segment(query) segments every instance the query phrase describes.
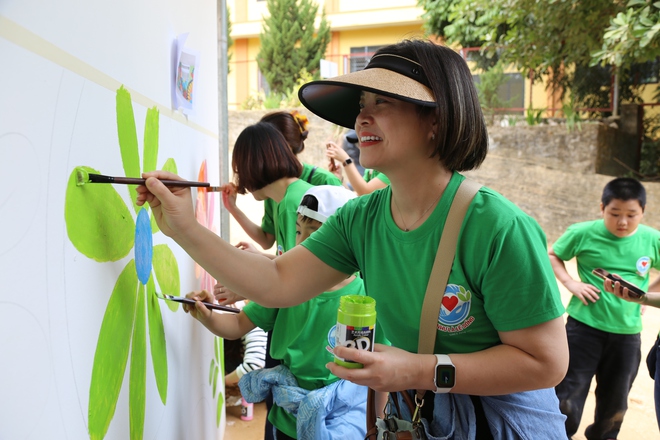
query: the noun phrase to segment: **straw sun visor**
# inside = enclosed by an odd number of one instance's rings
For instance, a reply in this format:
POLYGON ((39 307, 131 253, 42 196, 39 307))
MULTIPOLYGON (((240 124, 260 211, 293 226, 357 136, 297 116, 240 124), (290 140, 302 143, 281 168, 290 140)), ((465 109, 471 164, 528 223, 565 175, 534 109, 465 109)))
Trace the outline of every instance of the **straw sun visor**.
POLYGON ((430 88, 411 78, 391 70, 377 67, 367 68, 363 70, 336 77, 328 80, 313 81, 302 86, 299 92, 299 97, 302 104, 311 111, 322 118, 346 128, 355 128, 355 121, 359 112, 359 102, 361 91, 367 91, 383 95, 420 105, 433 107, 437 105, 430 88))

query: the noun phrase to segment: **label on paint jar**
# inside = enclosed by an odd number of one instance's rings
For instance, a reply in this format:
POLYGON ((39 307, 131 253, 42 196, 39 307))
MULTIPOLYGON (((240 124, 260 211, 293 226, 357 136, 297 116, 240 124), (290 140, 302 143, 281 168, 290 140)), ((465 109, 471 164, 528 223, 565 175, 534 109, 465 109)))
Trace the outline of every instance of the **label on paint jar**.
MULTIPOLYGON (((373 351, 376 322, 375 300, 371 297, 355 295, 348 295, 341 298, 335 335, 335 346, 343 346, 360 350, 373 351)), ((347 368, 362 368, 363 364, 347 359, 336 357, 334 362, 347 368)))

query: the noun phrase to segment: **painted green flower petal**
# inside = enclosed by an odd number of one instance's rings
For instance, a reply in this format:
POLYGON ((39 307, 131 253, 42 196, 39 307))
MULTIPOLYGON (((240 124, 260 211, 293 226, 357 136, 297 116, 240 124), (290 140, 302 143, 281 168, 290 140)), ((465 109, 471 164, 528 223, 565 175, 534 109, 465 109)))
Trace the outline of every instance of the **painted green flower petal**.
POLYGON ((209 369, 209 385, 213 385, 212 384, 213 371, 215 367, 215 359, 211 359, 209 369))
MULTIPOLYGON (((76 171, 74 167, 67 184, 65 203, 65 219, 68 236, 75 248, 84 255, 99 262, 116 261, 128 255, 134 244, 135 225, 132 216, 125 203, 112 185, 88 183, 81 186, 76 185, 76 171)), ((88 167, 80 167, 89 172, 98 173, 98 171, 88 167)))
POLYGON ((146 324, 145 289, 141 282, 138 286, 138 294, 136 311, 132 342, 131 353, 129 389, 129 413, 130 435, 130 440, 142 440, 144 431, 145 414, 146 406, 146 324))
POLYGON ((176 161, 172 158, 168 158, 164 164, 162 169, 176 174, 178 173, 177 168, 176 161))
POLYGON ((219 361, 221 371, 221 375, 224 377, 226 374, 225 370, 224 357, 224 339, 219 337, 215 337, 215 356, 219 361))
POLYGON ((91 440, 100 440, 104 438, 114 414, 127 364, 136 306, 136 287, 138 283, 134 261, 131 260, 119 276, 112 293, 103 319, 95 353, 90 388, 88 415, 89 434, 91 440))
MULTIPOLYGON (((124 172, 127 177, 141 177, 140 170, 138 146, 137 135, 133 109, 130 94, 122 85, 117 91, 116 102, 117 124, 118 136, 124 172)), ((137 195, 136 186, 130 185, 128 187, 130 197, 136 213, 138 211, 138 207, 135 203, 137 195)))
POLYGON ((159 301, 156 292, 154 277, 151 276, 147 285, 148 311, 149 333, 152 362, 158 390, 162 402, 165 406, 167 399, 168 373, 167 352, 165 335, 159 301))
POLYGON ((213 370, 212 389, 212 395, 215 396, 217 389, 218 382, 217 381, 218 377, 219 369, 216 365, 213 370))
MULTIPOLYGON (((153 268, 161 293, 177 296, 181 295, 180 288, 180 281, 178 268, 178 264, 174 255, 166 244, 154 245, 153 268)), ((179 309, 179 303, 172 301, 166 301, 167 305, 173 312, 179 309)))
POLYGON ((216 426, 219 427, 222 419, 222 411, 224 403, 224 397, 222 393, 218 396, 217 408, 216 417, 216 426))
MULTIPOLYGON (((165 163, 162 168, 164 171, 168 171, 173 173, 178 174, 176 163, 173 158, 169 158, 165 163)), ((152 215, 151 220, 152 233, 156 234, 159 230, 158 226, 153 216, 152 215)))
POLYGON ((157 165, 157 159, 159 144, 159 113, 156 107, 154 107, 147 110, 145 122, 144 142, 143 165, 143 171, 147 172, 155 170, 157 165))

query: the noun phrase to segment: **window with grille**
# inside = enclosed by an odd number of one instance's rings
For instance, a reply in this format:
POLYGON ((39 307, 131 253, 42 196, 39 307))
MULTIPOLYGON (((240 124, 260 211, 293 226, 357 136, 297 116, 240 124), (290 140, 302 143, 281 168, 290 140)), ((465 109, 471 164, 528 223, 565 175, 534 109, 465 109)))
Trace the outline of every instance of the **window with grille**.
POLYGON ((383 46, 364 46, 360 47, 352 47, 350 50, 350 67, 349 65, 350 72, 354 72, 359 71, 364 69, 368 63, 375 52, 383 46))
MULTIPOLYGON (((505 73, 506 81, 498 88, 498 96, 505 108, 524 108, 524 80, 521 73, 505 73)), ((473 75, 474 82, 477 84, 481 81, 479 75, 473 75)))
POLYGON ((647 84, 654 84, 660 82, 660 56, 654 60, 643 63, 634 63, 631 67, 631 77, 633 83, 638 85, 647 84))

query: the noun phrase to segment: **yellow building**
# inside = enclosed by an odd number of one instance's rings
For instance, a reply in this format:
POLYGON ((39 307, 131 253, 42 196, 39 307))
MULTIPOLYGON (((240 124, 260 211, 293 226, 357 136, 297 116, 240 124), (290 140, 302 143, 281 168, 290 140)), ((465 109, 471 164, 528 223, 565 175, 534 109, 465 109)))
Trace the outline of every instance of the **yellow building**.
MULTIPOLYGON (((337 66, 332 76, 362 69, 376 50, 382 46, 395 43, 405 38, 424 37, 422 16, 425 11, 417 5, 417 0, 316 0, 320 11, 324 8, 331 31, 331 40, 326 51, 325 59, 337 66)), ((238 109, 247 100, 268 89, 265 79, 259 70, 256 60, 260 47, 260 35, 263 25, 263 17, 269 14, 266 0, 227 0, 230 12, 232 46, 230 50, 231 60, 229 64, 230 72, 228 79, 228 104, 230 109, 238 109)), ((559 98, 560 91, 547 90, 545 78, 533 81, 510 67, 506 72, 507 80, 500 89, 500 98, 507 103, 508 112, 522 115, 525 109, 546 109, 544 116, 561 116, 562 103, 559 98)), ((470 62, 469 52, 475 48, 462 51, 472 69, 475 65, 470 62)), ((474 69, 475 81, 481 72, 474 69)), ((569 93, 563 99, 568 100, 569 93)))
MULTIPOLYGON (((325 60, 335 63, 338 75, 362 69, 373 52, 382 46, 394 43, 404 38, 423 37, 422 20, 423 9, 417 5, 417 0, 316 0, 320 10, 324 7, 327 21, 330 25, 332 36, 326 52, 325 60)), ((262 30, 263 19, 268 13, 265 0, 230 0, 226 3, 230 7, 233 45, 230 49, 231 60, 229 64, 230 72, 228 79, 228 103, 230 109, 237 109, 250 97, 265 89, 266 85, 265 80, 259 71, 256 58, 260 48, 260 34, 262 30)))

